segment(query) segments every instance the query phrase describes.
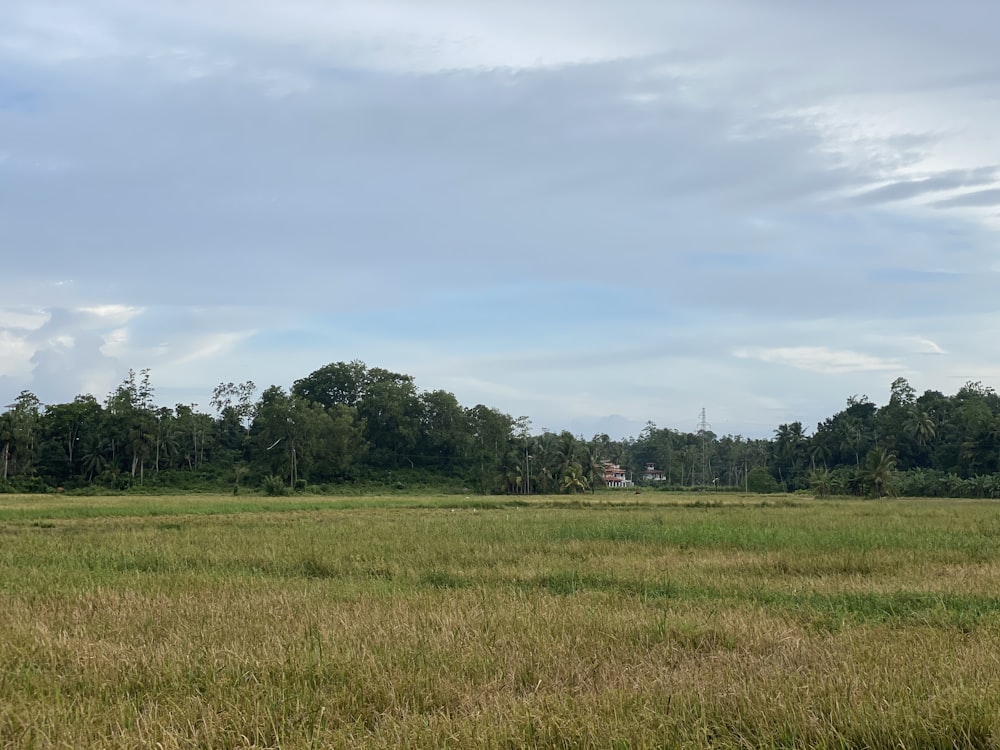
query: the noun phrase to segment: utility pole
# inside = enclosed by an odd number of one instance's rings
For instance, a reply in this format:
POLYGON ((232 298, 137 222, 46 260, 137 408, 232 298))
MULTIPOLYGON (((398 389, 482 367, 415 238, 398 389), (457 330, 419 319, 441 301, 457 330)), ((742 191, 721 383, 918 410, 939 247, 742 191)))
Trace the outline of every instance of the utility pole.
POLYGON ((698 433, 701 439, 702 447, 702 485, 706 487, 708 476, 707 435, 711 425, 707 422, 706 414, 706 410, 703 406, 700 413, 700 418, 698 426, 698 433))

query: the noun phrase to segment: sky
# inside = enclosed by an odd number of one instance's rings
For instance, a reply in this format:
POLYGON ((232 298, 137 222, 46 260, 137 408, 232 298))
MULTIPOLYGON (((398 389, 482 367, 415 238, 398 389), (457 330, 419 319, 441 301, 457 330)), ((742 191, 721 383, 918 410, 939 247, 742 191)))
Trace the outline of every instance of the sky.
POLYGON ((1000 388, 998 273, 1000 269, 1000 5, 979 0, 810 3, 775 0, 700 3, 653 0, 4 0, 0 5, 0 408, 25 388, 51 404, 88 392, 103 400, 132 369, 149 368, 158 404, 208 404, 214 385, 229 381, 285 386, 330 362, 356 360, 412 375, 421 389, 452 391, 460 402, 530 417, 533 430, 636 436, 646 423, 694 432, 702 409, 715 433, 767 437, 780 424, 798 420, 810 429, 861 393, 885 404, 894 378, 951 395, 969 380, 1000 388))

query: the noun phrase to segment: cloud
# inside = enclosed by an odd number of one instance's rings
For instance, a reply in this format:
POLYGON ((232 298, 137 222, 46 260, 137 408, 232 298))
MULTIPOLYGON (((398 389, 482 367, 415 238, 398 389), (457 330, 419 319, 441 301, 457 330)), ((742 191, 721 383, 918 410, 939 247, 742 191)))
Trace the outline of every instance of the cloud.
POLYGON ((870 205, 908 200, 921 197, 927 194, 993 183, 1000 180, 1000 170, 994 166, 965 170, 949 170, 936 175, 922 178, 898 181, 869 190, 853 197, 850 202, 862 205, 870 205))
POLYGON ((130 342, 130 336, 128 327, 120 327, 110 331, 103 336, 104 344, 100 349, 101 353, 108 357, 115 359, 119 359, 128 352, 128 346, 130 342))
POLYGON ((947 352, 935 342, 929 339, 916 338, 914 340, 915 352, 920 354, 941 355, 947 354, 947 352))
POLYGON ((929 355, 940 356, 949 353, 929 336, 914 334, 885 335, 876 333, 866 333, 858 338, 870 346, 877 347, 883 351, 888 350, 898 352, 900 357, 908 354, 929 355))
POLYGON ((87 307, 81 307, 80 311, 96 317, 108 323, 112 323, 120 325, 126 323, 142 313, 142 308, 119 304, 107 304, 87 307))
POLYGON ((936 208, 990 207, 1000 205, 1000 187, 966 193, 947 199, 937 201, 932 205, 936 208))
POLYGON ((768 363, 787 365, 798 369, 827 374, 835 374, 859 372, 889 372, 904 369, 903 365, 897 360, 891 360, 871 355, 848 350, 836 350, 823 347, 800 346, 794 347, 760 348, 745 348, 734 350, 733 355, 739 358, 752 358, 768 363))
POLYGON ((151 367, 159 398, 204 402, 214 382, 247 379, 285 384, 332 360, 355 358, 417 375, 424 387, 452 387, 464 401, 483 401, 547 426, 597 424, 607 415, 691 427, 704 404, 719 425, 769 434, 773 420, 820 417, 848 393, 884 391, 890 374, 910 373, 944 389, 949 373, 989 367, 988 353, 967 334, 994 309, 1000 63, 992 37, 1000 12, 989 3, 909 4, 903 24, 897 7, 850 1, 828 5, 723 1, 710 7, 649 2, 432 0, 325 3, 318 0, 168 2, 9 0, 0 7, 0 220, 5 253, 0 328, 18 374, 3 387, 32 386, 48 400, 112 388, 129 368, 151 367))
POLYGON ((255 331, 241 331, 239 332, 230 332, 199 336, 194 336, 187 343, 188 351, 171 362, 172 366, 187 365, 198 360, 214 357, 231 350, 238 344, 254 335, 255 331))
POLYGON ((0 369, 0 375, 18 378, 22 378, 30 374, 32 349, 24 337, 15 335, 10 331, 0 330, 0 369))
POLYGON ((4 329, 21 332, 25 332, 37 329, 43 325, 50 318, 44 311, 27 309, 6 309, 0 308, 0 330, 4 329))

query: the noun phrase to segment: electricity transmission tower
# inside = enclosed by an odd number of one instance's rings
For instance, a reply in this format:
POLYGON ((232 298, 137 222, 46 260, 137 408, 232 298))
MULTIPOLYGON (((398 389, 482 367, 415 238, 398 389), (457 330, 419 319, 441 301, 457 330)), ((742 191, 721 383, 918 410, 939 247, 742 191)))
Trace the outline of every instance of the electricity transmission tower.
POLYGON ((706 414, 706 410, 703 406, 700 413, 700 419, 698 425, 698 434, 701 440, 702 454, 702 487, 707 486, 709 475, 708 444, 708 436, 711 426, 707 421, 706 414))

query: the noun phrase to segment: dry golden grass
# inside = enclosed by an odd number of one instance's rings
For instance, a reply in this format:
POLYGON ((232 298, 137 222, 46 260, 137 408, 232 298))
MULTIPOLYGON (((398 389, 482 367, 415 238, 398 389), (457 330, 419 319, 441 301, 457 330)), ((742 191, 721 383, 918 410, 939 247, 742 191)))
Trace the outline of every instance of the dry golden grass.
POLYGON ((590 505, 455 507, 451 499, 385 508, 379 499, 281 513, 219 498, 113 502, 108 516, 75 517, 63 499, 0 501, 0 748, 594 747, 983 748, 1000 746, 1000 543, 992 503, 791 501, 775 506, 729 499, 723 507, 686 507, 701 497, 618 506, 599 495, 590 505))

